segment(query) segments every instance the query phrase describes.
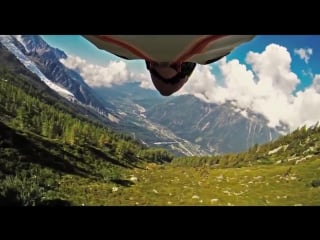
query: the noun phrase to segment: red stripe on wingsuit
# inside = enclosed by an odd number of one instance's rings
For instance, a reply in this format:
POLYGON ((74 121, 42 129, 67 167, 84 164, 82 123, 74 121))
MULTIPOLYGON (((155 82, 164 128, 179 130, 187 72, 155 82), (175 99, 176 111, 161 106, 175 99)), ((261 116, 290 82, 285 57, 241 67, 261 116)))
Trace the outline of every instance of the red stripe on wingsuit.
POLYGON ((201 53, 206 46, 210 43, 229 35, 212 35, 201 39, 192 46, 183 54, 174 61, 174 63, 181 63, 185 61, 187 59, 191 57, 196 54, 201 53))
POLYGON ((133 46, 127 43, 117 39, 113 38, 109 36, 103 35, 96 36, 96 37, 103 41, 112 43, 121 47, 127 50, 133 54, 152 63, 157 62, 152 59, 146 54, 141 51, 133 46))

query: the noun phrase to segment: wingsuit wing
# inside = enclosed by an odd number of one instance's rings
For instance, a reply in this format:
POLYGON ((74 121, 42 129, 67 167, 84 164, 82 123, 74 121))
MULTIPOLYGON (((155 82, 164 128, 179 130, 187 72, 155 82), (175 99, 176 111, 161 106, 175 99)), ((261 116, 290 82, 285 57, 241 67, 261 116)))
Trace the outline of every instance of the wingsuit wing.
POLYGON ((254 35, 84 35, 84 37, 100 49, 105 50, 118 56, 127 59, 144 59, 150 62, 161 63, 169 63, 171 64, 185 62, 193 62, 201 64, 207 64, 216 60, 228 54, 239 45, 254 39, 254 35))

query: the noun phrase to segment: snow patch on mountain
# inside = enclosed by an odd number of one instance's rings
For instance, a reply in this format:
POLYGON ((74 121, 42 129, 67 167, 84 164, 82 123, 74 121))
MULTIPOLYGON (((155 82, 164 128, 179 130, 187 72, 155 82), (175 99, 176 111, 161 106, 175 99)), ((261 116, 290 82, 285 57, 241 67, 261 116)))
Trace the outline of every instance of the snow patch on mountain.
POLYGON ((22 35, 14 35, 15 38, 22 44, 28 54, 29 51, 26 44, 24 42, 22 38, 22 35))
MULTIPOLYGON (((61 95, 69 100, 75 100, 75 98, 73 94, 69 91, 56 84, 51 81, 46 77, 44 75, 32 61, 26 56, 14 45, 12 41, 13 36, 1 35, 0 36, 0 41, 9 51, 13 53, 22 64, 28 69, 35 74, 49 87, 61 95)), ((26 46, 21 37, 21 35, 17 35, 15 36, 14 36, 25 48, 27 50, 26 46)))

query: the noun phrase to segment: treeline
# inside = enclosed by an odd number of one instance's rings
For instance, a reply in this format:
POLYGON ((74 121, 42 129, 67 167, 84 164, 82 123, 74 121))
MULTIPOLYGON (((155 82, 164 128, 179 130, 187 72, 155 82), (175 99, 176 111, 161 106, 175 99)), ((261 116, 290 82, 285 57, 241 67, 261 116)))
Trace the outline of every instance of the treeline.
POLYGON ((317 122, 315 125, 308 128, 305 126, 298 128, 291 133, 276 140, 262 145, 257 144, 252 147, 246 152, 226 154, 219 156, 205 156, 185 157, 175 158, 171 163, 177 166, 191 166, 196 167, 203 166, 207 166, 219 168, 232 167, 240 167, 261 164, 295 164, 298 159, 298 161, 305 158, 311 158, 320 155, 320 127, 317 122))
POLYGON ((95 123, 90 122, 75 117, 70 114, 60 110, 54 105, 50 105, 40 100, 35 89, 30 88, 26 91, 14 85, 9 82, 16 80, 17 76, 10 74, 10 72, 2 70, 0 73, 0 111, 6 115, 9 119, 11 124, 18 129, 31 132, 53 140, 59 140, 61 143, 73 145, 81 145, 85 144, 100 148, 107 148, 111 151, 115 152, 121 160, 131 161, 136 160, 137 156, 141 156, 145 159, 156 161, 170 161, 170 154, 161 149, 146 150, 146 148, 130 136, 123 134, 115 134, 107 128, 95 123))

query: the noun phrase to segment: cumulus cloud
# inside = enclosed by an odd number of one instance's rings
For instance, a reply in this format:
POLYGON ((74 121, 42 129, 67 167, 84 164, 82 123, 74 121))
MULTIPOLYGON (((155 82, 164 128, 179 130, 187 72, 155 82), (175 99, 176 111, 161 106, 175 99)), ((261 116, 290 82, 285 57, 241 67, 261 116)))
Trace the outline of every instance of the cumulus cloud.
POLYGON ((144 72, 133 72, 128 70, 127 64, 123 61, 110 61, 107 65, 103 66, 91 64, 77 56, 70 56, 66 59, 61 59, 62 63, 69 68, 75 70, 85 79, 86 83, 92 87, 96 88, 101 87, 111 87, 114 85, 119 85, 130 82, 140 82, 141 87, 154 89, 154 88, 150 80, 149 74, 146 69, 144 72))
POLYGON ((315 90, 319 95, 320 93, 320 74, 316 74, 313 80, 313 82, 311 86, 311 88, 315 90))
POLYGON ((215 96, 212 92, 216 89, 212 86, 216 86, 216 80, 215 76, 211 73, 211 66, 209 65, 197 65, 192 74, 190 78, 183 88, 178 92, 177 91, 176 95, 187 94, 192 94, 205 101, 209 101, 215 96))
POLYGON ((313 52, 313 49, 309 48, 302 48, 298 49, 294 49, 294 53, 298 55, 299 55, 299 57, 307 63, 308 63, 311 56, 313 52))
POLYGON ((215 77, 211 72, 210 66, 198 66, 189 81, 179 94, 192 94, 208 102, 221 103, 228 101, 235 102, 239 108, 248 108, 256 112, 264 115, 269 121, 269 126, 274 127, 279 125, 283 122, 288 124, 292 130, 297 127, 305 124, 309 126, 320 120, 320 111, 318 111, 320 103, 320 75, 315 75, 311 86, 302 91, 295 92, 296 88, 300 81, 296 74, 291 71, 291 55, 285 47, 275 44, 269 44, 262 53, 248 52, 246 59, 249 69, 245 64, 241 64, 238 60, 231 60, 227 62, 225 57, 217 63, 223 79, 223 84, 218 84, 215 77))

